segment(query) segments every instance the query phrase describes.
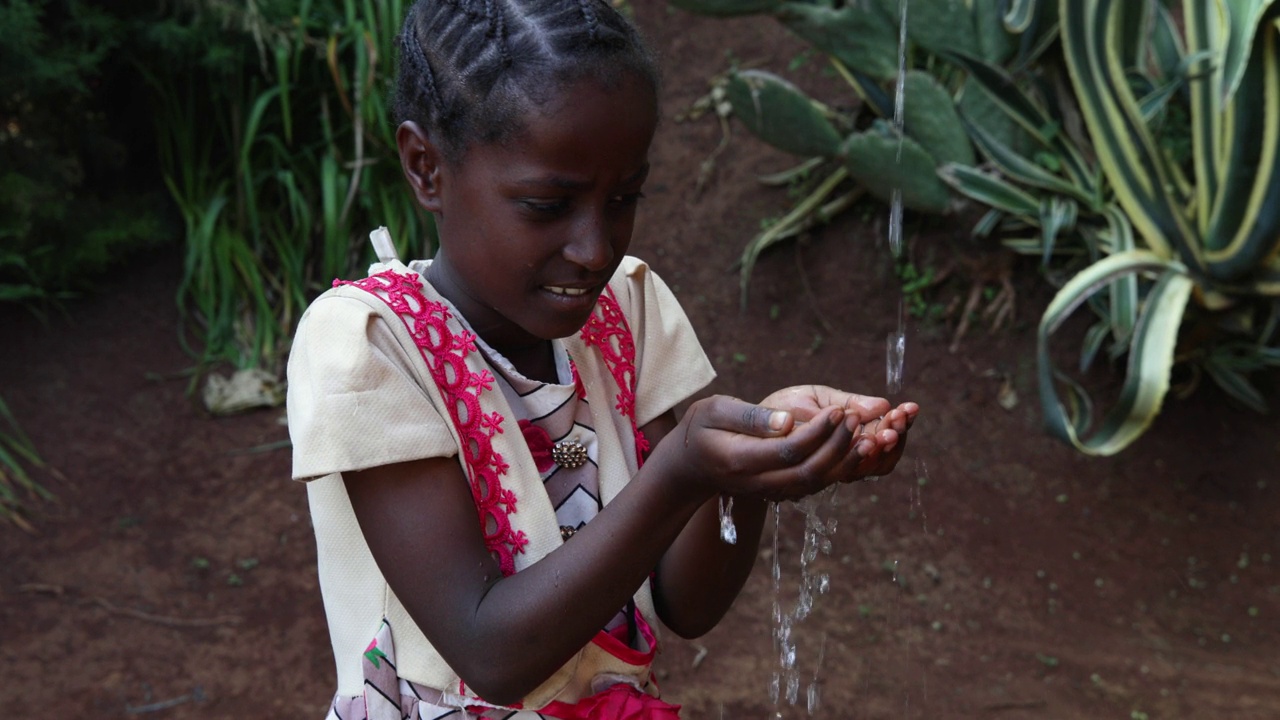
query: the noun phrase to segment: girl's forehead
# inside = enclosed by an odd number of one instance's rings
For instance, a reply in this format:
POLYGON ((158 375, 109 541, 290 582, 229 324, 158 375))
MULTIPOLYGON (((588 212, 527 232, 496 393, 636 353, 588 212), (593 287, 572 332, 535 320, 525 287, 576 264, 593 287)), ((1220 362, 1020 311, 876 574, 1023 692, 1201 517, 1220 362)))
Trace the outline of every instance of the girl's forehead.
POLYGON ((531 103, 517 119, 519 127, 511 140, 518 144, 536 139, 547 140, 554 138, 571 141, 576 138, 595 141, 609 135, 616 135, 619 140, 644 136, 646 145, 656 128, 658 116, 656 91, 648 82, 637 78, 624 78, 608 84, 590 76, 563 85, 545 97, 542 103, 531 103))

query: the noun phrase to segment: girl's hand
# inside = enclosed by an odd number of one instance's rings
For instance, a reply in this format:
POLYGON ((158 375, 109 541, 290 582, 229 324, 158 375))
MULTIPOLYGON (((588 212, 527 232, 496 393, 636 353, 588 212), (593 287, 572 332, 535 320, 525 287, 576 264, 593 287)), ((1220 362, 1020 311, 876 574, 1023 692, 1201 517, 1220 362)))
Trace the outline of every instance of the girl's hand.
POLYGON ((806 422, 825 408, 840 406, 846 410, 846 422, 855 434, 855 441, 860 459, 850 477, 842 478, 842 482, 851 482, 869 477, 885 475, 893 470, 904 451, 907 432, 914 422, 919 410, 917 403, 906 402, 893 409, 885 398, 854 394, 822 385, 791 386, 772 393, 760 403, 764 406, 788 411, 799 421, 806 422))
POLYGON ((656 447, 653 459, 664 464, 673 478, 702 485, 708 491, 780 501, 802 497, 816 492, 839 480, 852 478, 863 459, 853 441, 862 424, 857 418, 862 408, 834 406, 819 409, 797 403, 797 412, 760 406, 725 396, 716 396, 695 402, 670 434, 656 447), (796 422, 802 416, 807 422, 796 422))

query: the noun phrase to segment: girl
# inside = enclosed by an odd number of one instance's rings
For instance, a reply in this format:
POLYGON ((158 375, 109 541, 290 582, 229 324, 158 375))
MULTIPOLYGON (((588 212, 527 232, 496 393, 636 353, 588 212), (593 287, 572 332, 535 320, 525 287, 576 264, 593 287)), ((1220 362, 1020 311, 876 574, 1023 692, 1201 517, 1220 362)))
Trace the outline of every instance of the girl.
POLYGON ((398 148, 404 174, 419 203, 436 217, 441 244, 434 259, 403 265, 382 230, 373 235, 381 262, 359 283, 339 283, 314 303, 301 321, 289 363, 289 411, 295 478, 308 482, 321 584, 339 675, 329 718, 675 718, 678 707, 659 701, 649 668, 657 649, 657 620, 682 637, 704 634, 724 615, 752 568, 768 502, 803 497, 834 483, 887 473, 897 463, 917 407, 813 386, 782 389, 755 405, 724 396, 699 400, 678 420, 673 410, 714 377, 684 314, 666 286, 643 262, 626 256, 658 115, 656 65, 634 29, 604 0, 418 0, 404 22, 396 107, 398 148), (736 546, 720 541, 717 504, 732 498, 738 534, 736 546))

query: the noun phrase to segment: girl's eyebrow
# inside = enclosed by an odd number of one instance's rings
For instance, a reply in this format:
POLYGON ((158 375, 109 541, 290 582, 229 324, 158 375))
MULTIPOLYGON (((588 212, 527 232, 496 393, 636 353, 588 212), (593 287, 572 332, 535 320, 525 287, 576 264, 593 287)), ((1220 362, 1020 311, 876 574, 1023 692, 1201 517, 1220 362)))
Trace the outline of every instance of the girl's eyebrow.
MULTIPOLYGON (((549 176, 527 178, 516 181, 515 185, 530 187, 545 187, 550 186, 569 191, 582 190, 587 188, 592 184, 588 181, 567 178, 562 176, 548 175, 549 176)), ((650 164, 646 162, 637 172, 623 179, 620 184, 627 185, 645 182, 650 171, 650 164)))

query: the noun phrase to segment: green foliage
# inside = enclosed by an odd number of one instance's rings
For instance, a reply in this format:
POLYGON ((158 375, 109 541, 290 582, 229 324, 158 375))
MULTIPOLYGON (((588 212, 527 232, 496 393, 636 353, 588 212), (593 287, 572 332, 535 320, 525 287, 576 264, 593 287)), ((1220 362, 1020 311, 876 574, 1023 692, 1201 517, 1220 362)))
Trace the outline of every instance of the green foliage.
POLYGON ((0 521, 9 523, 30 532, 35 530, 26 517, 27 503, 33 500, 53 501, 55 497, 29 475, 28 467, 44 468, 44 464, 30 440, 21 429, 4 401, 0 398, 0 521))
POLYGON ((1039 228, 1040 237, 1013 240, 1023 250, 1049 257, 1059 251, 1058 236, 1076 241, 1085 251, 1041 320, 1039 353, 1041 397, 1049 429, 1084 452, 1103 456, 1118 452, 1143 434, 1160 410, 1175 365, 1186 364, 1195 379, 1205 374, 1243 404, 1263 412, 1267 403, 1249 375, 1280 364, 1280 260, 1280 7, 1271 0, 1185 0, 1182 7, 1184 34, 1165 5, 1104 0, 1061 0, 1062 44, 1072 95, 1047 103, 979 59, 960 59, 1006 114, 1036 140, 1034 153, 1019 152, 989 137, 978 123, 968 122, 967 129, 996 172, 981 175, 966 167, 949 167, 943 175, 963 193, 994 208, 988 227, 1017 232, 1017 228, 1039 228), (1081 355, 1085 368, 1105 346, 1113 359, 1127 357, 1125 382, 1115 405, 1091 428, 1091 399, 1051 363, 1047 344, 1065 318, 1086 302, 1100 318, 1087 335, 1081 355), (1071 117, 1082 117, 1085 132, 1069 137, 1062 129, 1071 117))
POLYGON ((419 249, 429 241, 429 220, 403 186, 387 105, 394 79, 395 40, 405 9, 399 0, 260 0, 240 6, 214 0, 193 0, 179 5, 172 17, 145 30, 156 61, 142 68, 155 92, 162 172, 186 226, 187 255, 179 301, 195 337, 192 347, 204 361, 278 369, 297 319, 310 298, 337 277, 351 274, 369 255, 366 233, 379 225, 390 226, 393 236, 419 249))
MULTIPOLYGON (((768 14, 823 55, 863 102, 852 114, 814 100, 785 79, 761 70, 732 70, 722 82, 723 103, 755 136, 787 152, 811 159, 800 166, 806 172, 822 176, 779 222, 763 229, 743 250, 740 278, 743 301, 755 261, 766 248, 835 216, 865 192, 888 204, 898 197, 906 209, 933 215, 947 214, 953 206, 951 191, 937 173, 947 163, 972 164, 977 155, 961 123, 957 103, 979 104, 979 92, 966 92, 964 72, 948 59, 953 54, 982 56, 997 61, 1029 62, 1039 51, 1037 42, 1051 23, 1039 21, 1044 12, 1023 0, 1010 15, 1026 21, 1015 27, 989 3, 961 3, 950 0, 911 0, 904 37, 898 0, 837 3, 825 2, 730 0, 672 0, 676 7, 711 16, 768 14)), ((1012 143, 1019 131, 1011 125, 998 134, 1012 143)))
POLYGON ((108 116, 113 91, 118 90, 126 67, 121 49, 129 30, 122 18, 87 3, 67 0, 8 0, 0 11, 0 119, 0 279, 0 300, 38 305, 85 288, 93 278, 132 251, 158 243, 165 235, 159 193, 146 194, 132 169, 136 147, 129 138, 140 134, 120 124, 120 115, 108 116))

